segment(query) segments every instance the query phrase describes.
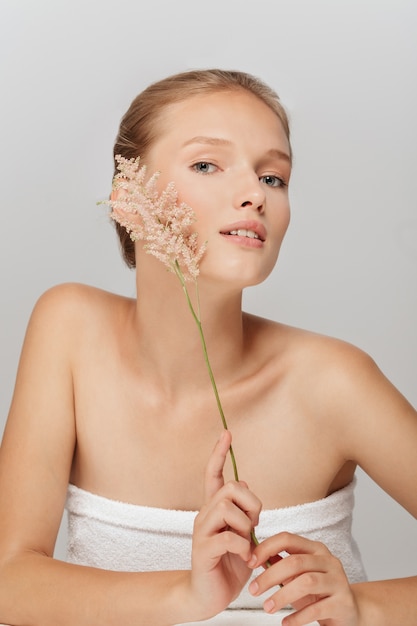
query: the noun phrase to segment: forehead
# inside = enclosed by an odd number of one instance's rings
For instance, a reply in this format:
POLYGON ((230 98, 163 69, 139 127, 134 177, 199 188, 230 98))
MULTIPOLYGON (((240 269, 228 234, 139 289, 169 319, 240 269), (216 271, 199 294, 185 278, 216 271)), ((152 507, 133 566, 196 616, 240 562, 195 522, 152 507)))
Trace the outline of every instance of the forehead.
POLYGON ((275 147, 289 152, 289 143, 283 125, 277 114, 264 102, 253 94, 243 90, 224 91, 190 96, 187 99, 165 106, 157 124, 157 135, 156 144, 161 143, 182 145, 196 136, 206 136, 226 139, 234 143, 247 140, 261 144, 268 144, 268 148, 275 147))

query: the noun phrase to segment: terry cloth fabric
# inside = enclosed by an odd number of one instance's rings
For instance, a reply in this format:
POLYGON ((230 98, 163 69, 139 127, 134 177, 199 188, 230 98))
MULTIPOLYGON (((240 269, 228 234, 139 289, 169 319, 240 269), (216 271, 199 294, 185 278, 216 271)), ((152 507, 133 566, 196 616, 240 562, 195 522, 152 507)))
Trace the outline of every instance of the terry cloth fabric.
MULTIPOLYGON (((119 571, 151 571, 189 569, 191 561, 191 543, 194 519, 197 512, 148 507, 116 501, 89 492, 69 484, 66 506, 68 513, 68 535, 67 560, 72 563, 119 571)), ((324 543, 334 555, 340 559, 350 582, 358 582, 366 579, 359 551, 351 533, 355 479, 347 486, 320 500, 295 506, 262 511, 256 531, 257 538, 261 541, 281 531, 287 531, 324 543)), ((236 609, 261 609, 265 597, 253 598, 245 588, 237 599, 229 607, 236 609)), ((260 574, 258 569, 253 575, 260 574)))
MULTIPOLYGON (((282 620, 292 612, 284 609, 273 614, 269 614, 262 610, 246 610, 227 610, 208 620, 177 625, 178 626, 200 626, 204 624, 212 626, 282 626, 282 620)), ((319 626, 318 622, 315 621, 305 626, 319 626)))

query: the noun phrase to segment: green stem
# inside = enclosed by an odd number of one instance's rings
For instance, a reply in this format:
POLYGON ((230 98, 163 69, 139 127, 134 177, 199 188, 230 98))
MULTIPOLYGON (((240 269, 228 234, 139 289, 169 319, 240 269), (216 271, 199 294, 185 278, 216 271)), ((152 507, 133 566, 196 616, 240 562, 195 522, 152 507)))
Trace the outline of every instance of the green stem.
MULTIPOLYGON (((190 297, 182 271, 177 260, 175 260, 174 267, 175 272, 180 281, 184 291, 189 308, 197 326, 203 350, 204 357, 208 371, 211 383, 214 393, 217 405, 224 429, 228 430, 228 426, 221 402, 214 376, 210 362, 206 342, 201 321, 195 310, 190 297)), ((239 480, 237 465, 232 445, 230 446, 229 451, 233 468, 234 477, 237 482, 239 480)), ((198 284, 195 280, 195 285, 198 299, 198 284)))
MULTIPOLYGON (((185 279, 177 260, 173 264, 173 268, 181 283, 189 308, 197 326, 203 350, 204 357, 220 415, 224 429, 228 430, 228 427, 221 402, 208 354, 208 352, 202 325, 199 315, 197 315, 188 292, 185 279)), ((237 465, 232 445, 231 447, 230 445, 229 452, 233 468, 234 477, 237 482, 239 480, 237 465)), ((251 535, 253 543, 257 546, 259 542, 252 528, 251 535)), ((196 291, 198 304, 199 303, 198 284, 196 280, 195 282, 196 291)), ((265 565, 269 568, 270 562, 268 560, 265 565)))

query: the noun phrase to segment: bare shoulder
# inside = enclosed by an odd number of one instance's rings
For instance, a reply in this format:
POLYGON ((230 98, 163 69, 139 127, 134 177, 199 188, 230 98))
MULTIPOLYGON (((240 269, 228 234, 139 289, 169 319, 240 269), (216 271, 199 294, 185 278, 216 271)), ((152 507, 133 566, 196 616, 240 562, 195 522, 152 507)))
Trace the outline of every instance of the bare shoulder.
POLYGON ((96 313, 101 310, 105 311, 110 306, 122 305, 132 301, 122 296, 91 286, 79 283, 64 283, 52 287, 43 293, 38 300, 35 306, 35 311, 39 309, 45 314, 65 313, 70 316, 79 312, 86 313, 90 311, 96 313))
POLYGON ((53 330, 65 332, 65 336, 71 339, 74 333, 78 333, 84 329, 88 331, 95 328, 99 329, 106 321, 110 322, 112 318, 131 306, 132 300, 116 294, 83 284, 75 283, 66 283, 52 287, 42 294, 36 303, 32 314, 29 326, 44 327, 52 332, 53 330))
POLYGON ((92 287, 75 283, 67 283, 52 287, 41 295, 35 305, 28 324, 19 364, 17 380, 17 388, 21 387, 21 380, 33 381, 34 371, 52 369, 51 375, 73 376, 87 355, 97 353, 97 348, 104 343, 103 338, 115 337, 117 328, 123 324, 119 322, 132 308, 132 300, 92 287))
POLYGON ((250 334, 257 337, 260 345, 268 348, 268 357, 274 359, 278 358, 290 367, 302 372, 304 376, 311 377, 316 382, 321 377, 325 377, 329 383, 329 374, 335 383, 337 378, 341 384, 357 377, 361 378, 365 372, 374 372, 379 371, 377 365, 370 355, 360 348, 346 341, 336 338, 251 315, 246 318, 250 334))
POLYGON ((259 318, 251 317, 247 323, 253 328, 252 334, 257 337, 265 358, 293 388, 302 389, 302 396, 308 411, 320 413, 320 419, 325 420, 334 428, 349 429, 359 435, 366 429, 370 431, 388 426, 388 421, 398 424, 402 421, 415 424, 415 411, 411 405, 387 378, 372 357, 365 351, 347 341, 259 318))
POLYGON ((27 546, 44 554, 52 554, 65 500, 67 487, 77 441, 77 401, 74 379, 85 372, 86 355, 98 352, 100 336, 110 325, 110 318, 126 307, 124 299, 94 288, 76 284, 65 284, 51 288, 40 296, 33 310, 28 326, 20 358, 15 387, 0 452, 0 509, 8 512, 0 517, 0 543, 17 546, 27 550, 27 546), (26 510, 32 511, 30 517, 25 514, 26 510))
POLYGON ((339 456, 360 466, 386 491, 417 517, 417 499, 415 495, 415 485, 417 478, 417 411, 387 378, 370 355, 360 348, 345 341, 250 316, 247 322, 253 336, 257 338, 277 380, 285 380, 285 387, 295 401, 298 415, 305 416, 304 424, 313 425, 320 436, 321 444, 328 450, 337 448, 339 456))

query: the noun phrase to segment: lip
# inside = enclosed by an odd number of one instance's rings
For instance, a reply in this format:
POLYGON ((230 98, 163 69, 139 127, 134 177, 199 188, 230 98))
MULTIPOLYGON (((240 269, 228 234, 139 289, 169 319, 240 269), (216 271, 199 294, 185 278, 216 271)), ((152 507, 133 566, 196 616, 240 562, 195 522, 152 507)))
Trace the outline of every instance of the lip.
POLYGON ((261 241, 262 243, 266 240, 267 234, 266 228, 263 225, 263 224, 255 220, 245 220, 241 221, 235 222, 221 229, 220 234, 225 235, 230 232, 234 230, 244 229, 245 230, 250 230, 254 232, 258 235, 259 239, 254 241, 261 241))

